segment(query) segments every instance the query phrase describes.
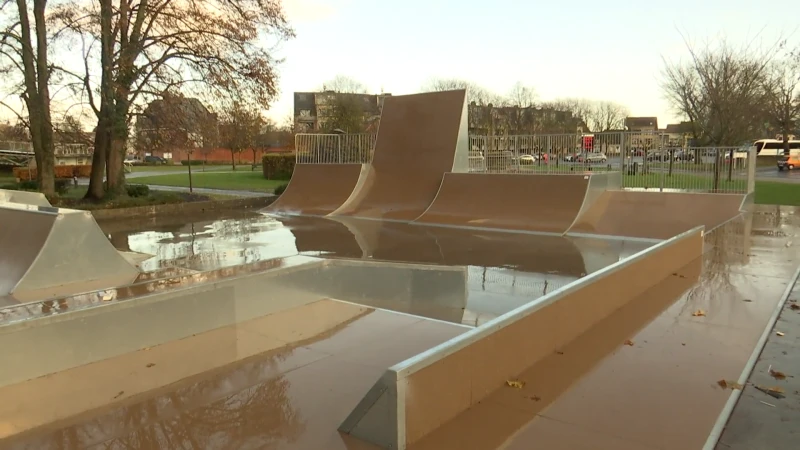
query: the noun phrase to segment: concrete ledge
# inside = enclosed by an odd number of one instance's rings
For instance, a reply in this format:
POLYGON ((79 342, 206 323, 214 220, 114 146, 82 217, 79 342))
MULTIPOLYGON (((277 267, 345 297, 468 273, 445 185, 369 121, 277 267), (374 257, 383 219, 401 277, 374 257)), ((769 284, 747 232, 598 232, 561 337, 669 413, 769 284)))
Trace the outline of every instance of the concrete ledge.
POLYGON ((640 252, 629 258, 590 275, 495 319, 460 336, 389 368, 340 427, 341 431, 385 448, 405 449, 479 402, 510 379, 567 344, 651 287, 701 256, 703 251, 703 227, 697 227, 640 252))
POLYGON ((215 211, 219 211, 250 208, 263 208, 273 203, 278 198, 274 196, 259 197, 212 201, 178 203, 127 208, 107 209, 102 209, 90 211, 96 220, 108 220, 149 217, 164 215, 175 215, 198 214, 215 211))

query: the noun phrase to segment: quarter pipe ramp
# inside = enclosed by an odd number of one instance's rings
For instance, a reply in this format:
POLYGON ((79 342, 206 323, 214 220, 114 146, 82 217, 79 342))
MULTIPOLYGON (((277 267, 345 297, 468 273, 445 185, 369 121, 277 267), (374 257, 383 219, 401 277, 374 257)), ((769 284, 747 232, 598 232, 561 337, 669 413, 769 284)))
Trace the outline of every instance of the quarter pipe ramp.
POLYGON ((341 206, 349 197, 358 184, 366 166, 362 164, 296 164, 291 180, 284 193, 271 205, 263 211, 269 213, 315 215, 327 215, 341 206))
POLYGON ((0 203, 7 202, 25 204, 39 206, 51 206, 51 205, 45 196, 38 192, 19 191, 0 189, 0 203))
POLYGON ((21 302, 38 300, 130 284, 140 275, 138 269, 117 252, 100 229, 89 212, 6 203, 0 205, 0 223, 4 224, 0 232, 0 297, 9 296, 21 302))
POLYGON ((361 186, 356 189, 343 207, 332 214, 338 215, 390 220, 411 221, 418 217, 436 197, 444 172, 468 172, 468 148, 466 98, 466 90, 453 91, 386 97, 384 105, 372 163, 361 186))
POLYGON ((416 221, 420 223, 513 230, 561 234, 568 230, 586 203, 592 201, 608 188, 610 178, 619 179, 619 173, 568 175, 492 174, 474 174, 446 173, 437 196, 430 206, 416 221))
POLYGON ((609 190, 601 194, 596 201, 577 218, 569 233, 580 234, 592 234, 638 238, 667 239, 701 224, 709 231, 739 215, 745 196, 741 194, 654 192, 609 190))

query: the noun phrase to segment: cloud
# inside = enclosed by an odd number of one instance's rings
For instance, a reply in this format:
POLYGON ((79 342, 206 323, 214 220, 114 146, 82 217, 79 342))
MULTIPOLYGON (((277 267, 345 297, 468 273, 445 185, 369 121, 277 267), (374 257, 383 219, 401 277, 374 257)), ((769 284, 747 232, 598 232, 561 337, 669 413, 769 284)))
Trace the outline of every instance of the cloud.
POLYGON ((335 16, 337 12, 337 8, 329 2, 325 2, 321 0, 283 0, 283 4, 284 10, 290 23, 306 23, 323 21, 331 18, 335 16))

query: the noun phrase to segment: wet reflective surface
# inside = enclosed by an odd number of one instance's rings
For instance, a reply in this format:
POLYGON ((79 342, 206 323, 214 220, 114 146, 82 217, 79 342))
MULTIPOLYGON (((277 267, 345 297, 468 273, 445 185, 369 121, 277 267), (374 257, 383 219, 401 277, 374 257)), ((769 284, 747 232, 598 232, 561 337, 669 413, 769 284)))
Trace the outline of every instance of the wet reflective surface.
MULTIPOLYGON (((349 218, 332 219, 313 217, 269 216, 262 213, 224 219, 168 224, 132 224, 133 230, 121 230, 118 225, 100 223, 118 249, 153 255, 139 264, 143 271, 185 270, 190 271, 205 271, 275 260, 285 260, 299 256, 321 258, 352 259, 467 267, 469 296, 462 323, 475 326, 597 270, 601 269, 650 246, 649 242, 566 237, 468 230, 349 218)), ((380 305, 391 310, 391 305, 380 305)))
MULTIPOLYGON (((323 311, 255 319, 1 388, 0 448, 48 449, 253 448, 282 449, 368 449, 372 447, 338 434, 336 428, 387 367, 463 332, 466 327, 330 300, 323 311)), ((717 380, 738 378, 772 311, 798 263, 800 216, 794 208, 758 207, 753 214, 707 235, 704 259, 696 263, 700 281, 671 276, 557 353, 521 374, 524 389, 503 388, 420 443, 419 448, 453 449, 536 448, 559 449, 700 449, 730 392, 719 388, 717 380)), ((454 230, 373 222, 288 219, 279 222, 257 215, 229 225, 180 226, 174 230, 109 231, 116 246, 156 255, 148 270, 180 270, 162 276, 196 277, 198 270, 249 263, 271 270, 324 258, 466 267, 466 307, 461 321, 472 325, 611 263, 649 245, 641 242, 601 241, 454 230), (247 236, 217 230, 250 229, 247 236)), ((192 320, 192 311, 174 317, 175 324, 192 320)), ((62 305, 56 300, 49 308, 57 311, 62 305)))

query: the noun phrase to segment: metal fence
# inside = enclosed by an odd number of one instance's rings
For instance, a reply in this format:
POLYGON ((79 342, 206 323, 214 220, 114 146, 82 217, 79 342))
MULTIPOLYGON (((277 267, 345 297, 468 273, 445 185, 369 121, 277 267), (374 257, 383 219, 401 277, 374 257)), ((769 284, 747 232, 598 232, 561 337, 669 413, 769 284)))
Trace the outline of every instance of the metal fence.
POLYGON ((376 136, 372 134, 298 134, 295 137, 296 163, 319 164, 370 163, 372 156, 376 136))
MULTIPOLYGON (((641 189, 665 191, 676 190, 699 192, 742 193, 754 192, 756 149, 745 147, 689 147, 675 144, 675 139, 662 133, 605 132, 590 134, 553 134, 506 136, 492 136, 470 135, 469 140, 469 168, 471 172, 490 173, 569 174, 589 172, 617 171, 623 174, 623 187, 629 189, 641 189)), ((369 134, 347 135, 297 134, 297 163, 367 163, 371 161, 376 136, 369 134)))

